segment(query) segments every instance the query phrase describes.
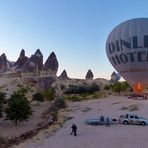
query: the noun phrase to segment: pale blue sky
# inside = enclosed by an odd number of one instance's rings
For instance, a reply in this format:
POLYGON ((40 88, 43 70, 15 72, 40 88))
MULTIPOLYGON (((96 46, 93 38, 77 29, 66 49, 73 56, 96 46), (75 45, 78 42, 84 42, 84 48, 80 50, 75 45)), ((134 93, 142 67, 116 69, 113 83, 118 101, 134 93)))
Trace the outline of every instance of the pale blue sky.
POLYGON ((59 64, 58 76, 65 68, 67 72, 69 77, 76 78, 85 78, 86 73, 90 68, 94 74, 94 78, 105 78, 110 79, 110 76, 114 69, 107 58, 105 49, 105 45, 107 37, 110 32, 115 26, 124 21, 132 18, 143 17, 148 17, 148 0, 0 0, 0 55, 4 52, 9 60, 13 61, 17 59, 19 55, 22 48, 26 50, 26 54, 28 57, 32 55, 39 48, 42 52, 44 56, 44 62, 53 50, 57 56, 59 64))

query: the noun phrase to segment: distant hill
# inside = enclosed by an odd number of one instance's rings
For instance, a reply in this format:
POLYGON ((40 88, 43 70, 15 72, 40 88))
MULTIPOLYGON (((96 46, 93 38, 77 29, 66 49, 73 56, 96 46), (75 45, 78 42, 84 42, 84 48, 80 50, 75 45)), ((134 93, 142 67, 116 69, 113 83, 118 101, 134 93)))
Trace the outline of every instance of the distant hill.
POLYGON ((93 79, 93 74, 90 68, 86 74, 86 75, 85 79, 78 79, 70 78, 67 73, 65 69, 58 78, 58 75, 57 77, 58 66, 59 68, 59 63, 56 56, 54 52, 52 52, 48 57, 44 64, 43 61, 43 56, 40 50, 41 49, 37 49, 35 53, 29 57, 25 56, 25 51, 26 50, 22 49, 19 56, 17 60, 12 62, 9 61, 4 52, 0 57, 0 86, 1 90, 7 93, 7 96, 10 96, 13 92, 18 90, 22 87, 28 87, 29 89, 28 98, 32 99, 31 98, 33 93, 40 91, 49 89, 49 87, 54 87, 56 90, 57 95, 61 94, 63 90, 61 88, 63 85, 66 89, 67 88, 71 85, 85 85, 95 83, 101 87, 99 88, 103 88, 104 85, 109 84, 109 80, 108 80, 101 78, 93 79))

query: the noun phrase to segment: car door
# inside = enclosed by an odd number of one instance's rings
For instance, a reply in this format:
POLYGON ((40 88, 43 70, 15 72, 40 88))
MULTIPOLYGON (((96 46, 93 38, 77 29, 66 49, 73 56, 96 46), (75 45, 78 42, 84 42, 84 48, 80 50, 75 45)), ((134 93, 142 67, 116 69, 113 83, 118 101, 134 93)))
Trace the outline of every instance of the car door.
POLYGON ((137 116, 135 116, 135 124, 141 124, 140 121, 139 117, 137 116))
POLYGON ((134 121, 135 123, 134 119, 134 116, 133 115, 129 115, 129 123, 131 124, 135 124, 134 121))

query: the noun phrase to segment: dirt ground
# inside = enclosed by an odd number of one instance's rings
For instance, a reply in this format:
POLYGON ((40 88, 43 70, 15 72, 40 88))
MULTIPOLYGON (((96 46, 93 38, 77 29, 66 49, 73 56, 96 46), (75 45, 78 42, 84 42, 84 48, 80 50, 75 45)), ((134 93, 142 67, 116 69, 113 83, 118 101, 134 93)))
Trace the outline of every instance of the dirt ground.
POLYGON ((147 118, 148 118, 148 100, 133 100, 126 97, 113 96, 109 96, 108 98, 92 100, 85 101, 79 102, 69 103, 68 108, 65 115, 71 118, 71 120, 67 120, 61 127, 60 129, 53 133, 49 136, 45 136, 45 132, 36 137, 37 138, 32 138, 17 146, 13 146, 16 148, 66 148, 64 147, 71 148, 77 148, 75 147, 82 148, 119 148, 148 148, 148 126, 132 125, 114 124, 107 128, 105 125, 100 126, 96 126, 86 125, 85 122, 86 119, 94 118, 98 118, 102 115, 118 119, 121 114, 130 113, 138 114, 147 118), (78 127, 78 133, 77 137, 70 135, 71 129, 71 124, 76 123, 78 127))
POLYGON ((15 127, 14 123, 8 120, 6 121, 4 121, 4 118, 0 118, 0 135, 3 137, 12 137, 17 136, 28 131, 37 127, 37 123, 38 123, 42 120, 41 117, 42 112, 50 106, 49 102, 41 102, 40 105, 36 105, 38 104, 34 102, 33 104, 32 102, 32 106, 33 114, 28 121, 20 123, 20 125, 16 126, 15 127))

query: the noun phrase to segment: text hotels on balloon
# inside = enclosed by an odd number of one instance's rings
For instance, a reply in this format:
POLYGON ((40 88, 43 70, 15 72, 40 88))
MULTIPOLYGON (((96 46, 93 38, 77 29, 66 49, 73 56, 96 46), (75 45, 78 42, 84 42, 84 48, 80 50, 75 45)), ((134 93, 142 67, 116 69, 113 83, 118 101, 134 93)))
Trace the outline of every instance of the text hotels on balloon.
POLYGON ((115 27, 109 35, 106 44, 106 52, 109 59, 111 63, 114 67, 127 82, 133 87, 136 92, 142 92, 144 89, 144 87, 148 86, 148 18, 135 18, 122 23, 115 27))

